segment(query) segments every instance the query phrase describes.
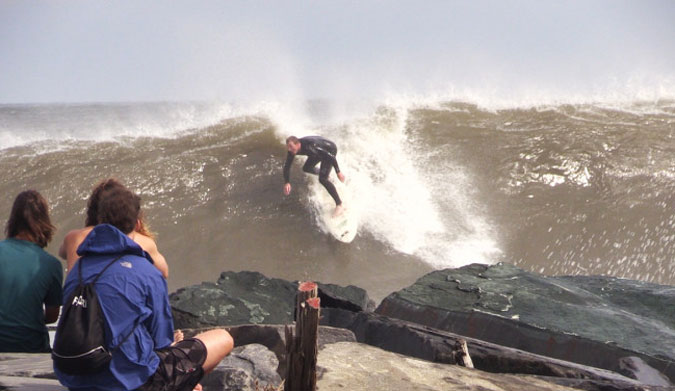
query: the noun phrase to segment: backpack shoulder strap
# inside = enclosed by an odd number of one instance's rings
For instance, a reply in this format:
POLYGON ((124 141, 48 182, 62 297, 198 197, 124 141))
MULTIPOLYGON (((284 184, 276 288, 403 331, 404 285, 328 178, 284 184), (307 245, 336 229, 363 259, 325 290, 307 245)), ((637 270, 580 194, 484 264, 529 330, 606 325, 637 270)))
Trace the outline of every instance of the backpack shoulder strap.
MULTIPOLYGON (((108 264, 106 265, 102 271, 98 274, 96 276, 92 282, 91 283, 91 284, 95 284, 98 279, 111 265, 124 256, 124 254, 122 254, 114 259, 108 264)), ((83 281, 82 276, 82 265, 83 259, 86 257, 81 257, 75 262, 77 263, 78 273, 78 285, 82 285, 83 281)))
MULTIPOLYGON (((126 254, 122 254, 117 257, 107 264, 101 272, 97 274, 93 281, 89 284, 94 286, 97 281, 102 274, 114 263, 123 257, 126 254)), ((133 333, 140 323, 138 320, 134 325, 130 332, 123 338, 123 340, 109 350, 111 353, 117 350, 133 333)), ((80 283, 82 282, 81 271, 81 263, 80 266, 80 273, 79 275, 80 283)), ((78 261, 79 262, 83 261, 81 257, 78 261)))
MULTIPOLYGON (((120 259, 125 255, 123 254, 117 257, 107 264, 101 272, 97 274, 91 284, 94 285, 102 274, 114 263, 120 259)), ((81 271, 81 264, 80 266, 80 273, 79 280, 80 278, 80 283, 82 282, 81 271)), ((81 262, 83 258, 79 258, 81 259, 77 262, 81 262)))
POLYGON ((78 285, 82 285, 82 258, 84 257, 80 257, 76 262, 77 263, 78 271, 78 285))
POLYGON ((119 349, 122 344, 128 340, 130 336, 134 333, 135 329, 139 326, 141 322, 139 317, 135 323, 131 330, 130 331, 118 344, 114 346, 109 350, 111 353, 119 349))

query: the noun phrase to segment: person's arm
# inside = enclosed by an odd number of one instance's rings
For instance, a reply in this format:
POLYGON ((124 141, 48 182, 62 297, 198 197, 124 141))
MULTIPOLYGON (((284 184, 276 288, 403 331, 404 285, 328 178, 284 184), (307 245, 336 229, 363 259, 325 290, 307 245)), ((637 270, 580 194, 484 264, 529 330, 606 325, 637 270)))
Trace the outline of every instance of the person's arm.
POLYGON ((93 227, 85 227, 87 228, 72 230, 66 235, 59 250, 59 256, 66 260, 66 269, 68 273, 73 269, 74 265, 79 258, 77 253, 77 249, 79 246, 91 231, 93 227))
POLYGON ((68 232, 64 238, 59 250, 58 254, 62 259, 66 260, 70 260, 73 258, 77 258, 76 250, 81 242, 80 234, 81 230, 77 229, 68 232))
POLYGON ((149 237, 138 233, 134 234, 134 240, 140 245, 142 249, 148 253, 153 261, 154 266, 160 271, 165 279, 168 279, 169 275, 169 268, 165 258, 159 251, 155 241, 149 237))
POLYGON ((60 257, 65 260, 67 259, 67 244, 66 244, 68 237, 69 234, 67 234, 62 243, 59 249, 58 253, 59 257, 60 257))
POLYGON ((284 182, 284 186, 283 190, 285 195, 289 195, 291 191, 290 176, 290 169, 293 161, 295 157, 295 154, 290 153, 292 152, 287 152, 287 157, 283 168, 284 182))
POLYGON ((336 157, 331 155, 332 160, 331 161, 332 164, 334 168, 337 175, 340 176, 341 172, 337 161, 336 157))
POLYGON ((151 278, 148 283, 146 302, 151 311, 150 317, 145 322, 146 327, 155 344, 155 349, 161 349, 171 345, 174 341, 174 334, 172 312, 169 302, 166 280, 157 277, 151 278))
POLYGON ((284 183, 290 183, 290 169, 293 161, 295 157, 295 155, 290 152, 287 152, 287 155, 286 160, 283 167, 284 183))
POLYGON ((335 155, 332 153, 322 148, 317 148, 317 152, 320 156, 320 160, 323 161, 327 161, 334 167, 336 174, 340 174, 340 169, 335 155))
POLYGON ((313 146, 316 155, 317 154, 321 161, 329 161, 335 170, 336 174, 340 174, 340 169, 336 158, 337 148, 335 143, 323 137, 318 136, 314 141, 313 146))
POLYGON ((48 324, 56 322, 58 318, 60 311, 60 306, 45 306, 45 323, 48 324))
POLYGON ((165 258, 158 250, 156 245, 153 241, 154 247, 150 252, 146 250, 153 260, 154 265, 162 274, 165 279, 169 279, 169 268, 165 258))
POLYGON ((50 271, 50 284, 43 301, 45 308, 44 310, 45 314, 45 323, 47 324, 56 322, 58 318, 63 298, 63 272, 61 262, 57 259, 49 255, 49 259, 44 260, 44 262, 48 262, 48 266, 50 271))

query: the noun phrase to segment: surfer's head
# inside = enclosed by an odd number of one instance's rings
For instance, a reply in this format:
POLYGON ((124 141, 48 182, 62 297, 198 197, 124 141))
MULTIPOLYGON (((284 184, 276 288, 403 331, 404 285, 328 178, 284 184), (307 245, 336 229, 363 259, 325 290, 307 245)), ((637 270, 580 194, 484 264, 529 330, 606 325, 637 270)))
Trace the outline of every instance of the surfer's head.
POLYGON ((300 150, 301 146, 300 140, 297 137, 293 136, 289 136, 286 140, 287 151, 295 155, 300 150))

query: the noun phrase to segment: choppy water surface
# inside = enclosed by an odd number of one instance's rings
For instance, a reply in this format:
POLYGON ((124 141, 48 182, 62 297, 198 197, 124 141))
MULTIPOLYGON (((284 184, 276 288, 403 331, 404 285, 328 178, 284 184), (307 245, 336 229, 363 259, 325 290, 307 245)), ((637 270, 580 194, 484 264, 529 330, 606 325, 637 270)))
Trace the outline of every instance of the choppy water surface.
POLYGON ((275 277, 361 285, 377 300, 435 268, 504 261, 545 274, 606 274, 665 284, 675 284, 675 101, 613 105, 589 104, 490 109, 464 102, 384 104, 337 117, 329 102, 309 102, 300 110, 286 110, 271 104, 244 110, 218 104, 0 105, 0 208, 7 216, 14 196, 24 188, 36 188, 48 198, 59 230, 48 250, 55 254, 66 231, 83 225, 86 200, 95 183, 108 176, 118 177, 143 197, 145 212, 171 268, 170 289, 207 280, 214 281, 222 270, 256 270, 275 277), (360 216, 360 233, 351 245, 340 244, 321 232, 316 223, 313 192, 323 191, 314 178, 305 176, 297 166, 292 170, 293 194, 282 197, 283 140, 289 135, 323 134, 337 142, 339 160, 355 198, 350 206, 360 216))

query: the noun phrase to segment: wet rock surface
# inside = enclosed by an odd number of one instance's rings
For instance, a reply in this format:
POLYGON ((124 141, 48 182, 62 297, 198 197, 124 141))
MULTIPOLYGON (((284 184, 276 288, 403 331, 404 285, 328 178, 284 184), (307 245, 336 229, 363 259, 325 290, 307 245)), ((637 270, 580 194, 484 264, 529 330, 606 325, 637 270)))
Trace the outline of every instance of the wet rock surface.
POLYGON ((411 286, 387 296, 377 309, 376 313, 417 323, 490 342, 572 362, 618 371, 620 358, 632 356, 639 357, 652 367, 669 377, 671 382, 675 378, 675 288, 671 287, 606 277, 547 277, 526 272, 509 264, 486 265, 474 264, 457 269, 446 269, 427 274, 411 286))
POLYGON ((293 317, 295 294, 297 289, 297 285, 285 280, 270 278, 256 272, 223 272, 216 283, 206 282, 181 289, 170 295, 170 301, 174 314, 174 324, 176 328, 195 328, 222 325, 253 324, 279 324, 291 322, 293 317))
MULTIPOLYGON (((675 288, 605 277, 544 277, 504 264, 490 266, 474 264, 462 268, 435 271, 421 278, 414 285, 389 295, 373 313, 373 303, 362 288, 319 283, 319 294, 322 302, 318 368, 320 390, 352 389, 357 390, 392 389, 419 390, 523 390, 650 391, 672 390, 675 348, 675 288), (458 341, 465 341, 475 369, 456 366, 458 341)), ((216 282, 208 282, 181 289, 170 296, 177 328, 183 329, 186 338, 215 326, 227 328, 234 337, 236 349, 203 383, 205 391, 238 389, 251 390, 278 386, 285 372, 284 327, 292 322, 298 283, 269 278, 254 272, 224 272, 216 282)), ((55 378, 49 354, 0 354, 0 390, 64 391, 55 378)))
POLYGON ((371 313, 355 313, 338 309, 325 309, 321 323, 352 330, 357 341, 392 352, 433 362, 448 364, 457 364, 455 352, 458 340, 466 341, 469 354, 476 369, 486 372, 535 375, 547 381, 554 379, 557 384, 570 385, 589 391, 624 390, 628 391, 638 389, 648 383, 634 377, 629 377, 610 371, 543 356, 466 337, 421 325, 371 313))
MULTIPOLYGON (((176 328, 197 328, 215 326, 253 324, 285 324, 293 322, 295 299, 298 283, 274 278, 269 278, 260 273, 245 271, 241 272, 223 272, 215 283, 207 282, 180 289, 169 296, 176 328)), ((374 307, 365 290, 354 286, 345 287, 332 284, 325 284, 318 282, 318 288, 322 307, 346 308, 352 311, 364 311, 374 307)))

